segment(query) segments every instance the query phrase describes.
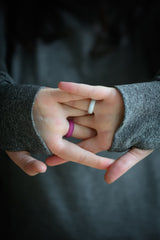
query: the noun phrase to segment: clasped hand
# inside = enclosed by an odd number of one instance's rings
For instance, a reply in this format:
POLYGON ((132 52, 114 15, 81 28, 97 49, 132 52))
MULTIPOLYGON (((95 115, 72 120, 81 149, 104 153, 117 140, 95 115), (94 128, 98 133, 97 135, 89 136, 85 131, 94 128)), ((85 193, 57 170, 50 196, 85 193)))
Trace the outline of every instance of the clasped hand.
POLYGON ((39 91, 36 97, 33 107, 33 117, 36 129, 53 155, 46 159, 46 164, 34 158, 27 152, 7 152, 10 158, 25 172, 30 175, 35 175, 46 171, 47 167, 46 165, 53 166, 70 161, 99 169, 107 170, 105 176, 105 180, 109 183, 113 182, 134 165, 152 152, 152 150, 142 150, 134 148, 130 150, 118 159, 115 162, 115 160, 99 156, 95 154, 102 151, 109 150, 112 144, 113 138, 116 131, 123 121, 124 115, 124 106, 122 96, 116 88, 112 88, 96 86, 91 86, 83 84, 68 83, 62 82, 58 85, 61 90, 58 89, 44 88, 39 91), (64 137, 68 131, 69 125, 68 118, 72 118, 75 124, 73 135, 76 138, 82 139, 81 143, 75 144, 65 139, 64 137), (91 99, 97 99, 93 115, 88 115, 88 107, 91 99))
MULTIPOLYGON (((97 100, 95 106, 93 115, 82 116, 76 117, 73 119, 75 123, 87 127, 91 127, 95 130, 97 134, 77 144, 88 151, 95 153, 108 150, 110 149, 116 131, 122 123, 124 118, 124 105, 122 96, 119 91, 115 88, 111 88, 98 86, 92 86, 84 84, 69 83, 65 82, 61 82, 59 85, 60 89, 71 94, 74 94, 78 96, 85 97, 85 99, 74 101, 72 101, 66 104, 80 110, 87 111, 91 99, 97 100)), ((110 163, 108 167, 105 175, 105 179, 107 183, 112 183, 136 164, 150 154, 154 150, 144 150, 136 148, 132 148, 116 160, 110 163)), ((48 160, 48 164, 53 166, 55 164, 60 164, 66 162, 56 157, 50 157, 48 160)))

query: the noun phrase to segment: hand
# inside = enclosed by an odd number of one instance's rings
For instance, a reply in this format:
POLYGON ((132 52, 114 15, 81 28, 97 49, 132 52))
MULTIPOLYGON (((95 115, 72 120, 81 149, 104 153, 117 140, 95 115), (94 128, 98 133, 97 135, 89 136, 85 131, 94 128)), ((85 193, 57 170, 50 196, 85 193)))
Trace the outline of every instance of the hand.
MULTIPOLYGON (((117 129, 121 124, 123 120, 124 111, 124 107, 122 97, 119 92, 119 91, 114 88, 101 87, 97 87, 82 84, 66 83, 60 83, 59 88, 70 93, 79 95, 98 100, 96 103, 94 111, 94 115, 90 115, 82 117, 75 117, 73 122, 86 126, 92 126, 97 131, 97 135, 81 142, 79 145, 87 150, 95 153, 109 149, 112 143, 113 138, 114 134, 117 129)), ((111 164, 106 173, 105 178, 106 182, 111 183, 117 179, 137 163, 144 158, 150 154, 154 150, 144 150, 133 148, 111 164)), ((86 100, 74 101, 67 103, 67 104, 76 108, 85 110, 87 111, 90 101, 85 99, 86 100)), ((66 162, 61 159, 57 158, 53 161, 52 157, 47 160, 50 166, 56 165, 66 162)))
MULTIPOLYGON (((58 89, 42 89, 37 96, 34 104, 33 111, 33 118, 35 122, 35 125, 38 131, 42 138, 45 142, 52 153, 61 158, 66 161, 71 161, 75 162, 92 167, 100 169, 104 169, 110 165, 112 161, 109 158, 99 157, 89 151, 86 150, 75 144, 68 141, 63 138, 68 131, 69 126, 68 121, 68 117, 81 116, 88 114, 86 111, 81 110, 65 105, 67 102, 75 100, 80 100, 84 99, 84 97, 76 95, 70 93, 66 93, 58 89)), ((89 138, 95 136, 95 131, 85 126, 76 125, 73 137, 80 138, 89 138)))
MULTIPOLYGON (((65 136, 68 131, 69 126, 67 118, 69 117, 86 115, 86 111, 79 110, 63 104, 69 101, 83 99, 83 97, 76 96, 72 94, 65 93, 57 89, 44 88, 40 90, 36 97, 33 108, 33 117, 35 124, 36 129, 45 142, 48 147, 53 154, 55 154, 66 161, 72 161, 92 167, 100 169, 106 169, 112 162, 112 160, 94 155, 94 154, 83 149, 77 145, 70 142, 64 139, 63 136, 65 136)), ((7 152, 11 159, 25 172, 30 175, 35 175, 41 172, 45 172, 47 168, 45 164, 30 156, 28 152, 23 151, 19 152, 7 152)), ((95 136, 95 131, 89 128, 75 124, 75 129, 73 133, 73 137, 83 139, 95 136)))
MULTIPOLYGON (((114 88, 103 87, 99 86, 92 86, 84 84, 80 84, 60 82, 59 87, 60 89, 69 93, 84 97, 85 99, 78 100, 74 101, 75 100, 65 103, 69 106, 86 112, 87 113, 91 98, 97 100, 95 106, 94 110, 94 114, 76 117, 73 119, 76 124, 90 128, 96 129, 97 134, 79 143, 79 146, 90 152, 95 153, 103 151, 108 150, 111 146, 115 132, 122 122, 124 113, 124 106, 122 97, 118 90, 114 88)), ((52 166, 66 162, 54 156, 47 159, 47 164, 52 166)))

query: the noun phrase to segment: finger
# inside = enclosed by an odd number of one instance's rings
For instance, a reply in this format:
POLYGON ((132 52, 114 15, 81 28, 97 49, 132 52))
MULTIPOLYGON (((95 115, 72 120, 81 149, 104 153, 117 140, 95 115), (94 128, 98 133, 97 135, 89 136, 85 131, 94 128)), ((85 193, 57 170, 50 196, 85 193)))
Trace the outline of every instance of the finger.
POLYGON ((51 151, 52 152, 59 157, 67 161, 71 161, 85 165, 91 167, 99 169, 107 169, 113 162, 113 160, 108 158, 103 158, 105 157, 98 156, 90 152, 83 149, 77 145, 70 142, 66 140, 62 139, 58 136, 56 136, 50 141, 48 141, 54 143, 54 145, 53 146, 49 146, 49 148, 51 151))
POLYGON ((8 156, 9 156, 14 163, 19 167, 27 174, 31 176, 37 175, 38 173, 42 173, 46 171, 47 168, 46 165, 42 162, 32 157, 29 153, 25 151, 13 152, 9 152, 7 151, 8 156))
POLYGON ((83 116, 89 113, 86 113, 88 112, 78 109, 74 108, 70 106, 64 105, 62 105, 62 108, 66 117, 82 116, 83 116))
POLYGON ((97 100, 101 100, 105 98, 111 94, 112 92, 112 88, 99 86, 93 86, 85 84, 81 84, 68 82, 60 82, 58 86, 61 90, 66 91, 66 92, 81 96, 88 98, 89 98, 97 100))
POLYGON ((45 88, 44 88, 40 89, 40 90, 36 96, 35 102, 37 101, 42 103, 47 106, 51 104, 50 103, 53 101, 56 102, 63 103, 75 100, 79 100, 85 98, 82 96, 80 96, 65 92, 59 89, 45 88))
POLYGON ((105 180, 107 183, 111 183, 118 179, 121 176, 125 173, 136 164, 150 154, 154 150, 142 150, 137 148, 133 148, 123 155, 110 166, 105 175, 105 180))
POLYGON ((65 104, 74 108, 75 108, 88 112, 88 110, 90 103, 91 99, 86 99, 82 100, 79 100, 66 102, 65 104))
POLYGON ((84 126, 91 128, 95 128, 95 122, 94 115, 89 115, 85 116, 79 117, 74 117, 73 120, 76 124, 84 126))
POLYGON ((79 139, 85 139, 90 138, 96 135, 96 131, 93 129, 86 127, 75 124, 74 125, 74 130, 72 136, 73 137, 79 139))
POLYGON ((58 101, 56 102, 64 103, 70 101, 83 99, 85 97, 81 96, 80 96, 66 92, 63 91, 59 89, 45 88, 44 94, 46 94, 46 93, 54 98, 54 100, 58 101))

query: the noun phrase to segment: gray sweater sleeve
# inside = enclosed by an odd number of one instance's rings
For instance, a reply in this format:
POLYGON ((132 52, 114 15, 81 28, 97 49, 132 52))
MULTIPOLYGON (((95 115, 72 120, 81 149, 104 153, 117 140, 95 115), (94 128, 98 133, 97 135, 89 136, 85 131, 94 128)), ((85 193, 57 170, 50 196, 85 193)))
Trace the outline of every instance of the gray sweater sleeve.
POLYGON ((36 95, 39 89, 39 86, 27 85, 15 85, 11 77, 5 72, 0 72, 0 149, 7 151, 21 151, 23 150, 28 151, 31 153, 40 153, 49 154, 49 151, 47 147, 44 142, 35 130, 32 118, 32 114, 31 114, 33 102, 36 95))
MULTIPOLYGON (((160 148, 160 81, 153 81, 151 82, 140 83, 125 85, 120 85, 116 87, 122 95, 124 101, 125 109, 125 113, 124 120, 122 124, 115 134, 113 142, 110 151, 125 151, 133 147, 136 147, 142 149, 156 149, 160 148)), ((157 79, 154 80, 158 80, 158 76, 157 79)))
POLYGON ((33 123, 31 111, 32 111, 32 106, 36 95, 40 87, 31 85, 16 85, 11 77, 7 72, 7 68, 5 63, 6 53, 5 25, 5 18, 4 9, 2 6, 0 9, 0 150, 16 151, 25 150, 31 153, 41 153, 48 154, 50 153, 47 147, 41 138, 36 131, 33 123))

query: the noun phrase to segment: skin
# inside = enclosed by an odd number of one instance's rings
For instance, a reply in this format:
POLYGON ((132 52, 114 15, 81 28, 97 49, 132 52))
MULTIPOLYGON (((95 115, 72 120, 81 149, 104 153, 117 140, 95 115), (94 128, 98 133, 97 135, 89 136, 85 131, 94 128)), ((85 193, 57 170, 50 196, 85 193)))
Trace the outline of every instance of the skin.
MULTIPOLYGON (((93 153, 97 153, 102 151, 107 150, 111 147, 114 135, 116 131, 122 123, 124 118, 124 106, 123 99, 120 93, 116 88, 112 88, 97 86, 92 86, 84 84, 80 84, 64 82, 62 82, 58 85, 60 89, 68 93, 83 97, 88 99, 83 99, 75 101, 71 101, 66 104, 80 110, 87 111, 90 103, 90 99, 95 99, 96 103, 94 110, 94 114, 90 115, 75 117, 74 120, 75 123, 86 127, 91 127, 96 130, 97 134, 98 135, 90 137, 90 138, 79 143, 79 146, 93 153)), ((152 153, 153 150, 144 150, 136 148, 132 148, 118 159, 108 166, 106 173, 104 177, 107 183, 112 183, 125 173, 136 164, 147 156, 152 153)), ((47 164, 51 166, 60 164, 65 163, 65 160, 61 159, 57 156, 53 156, 47 159, 47 164)))
POLYGON ((114 135, 119 126, 122 124, 124 116, 124 105, 122 97, 117 89, 97 86, 92 86, 81 84, 79 84, 60 82, 59 87, 63 92, 57 89, 51 89, 49 88, 41 89, 37 95, 33 107, 33 116, 36 128, 52 153, 56 154, 46 159, 46 164, 32 157, 29 152, 24 151, 16 152, 7 152, 10 158, 26 173, 31 176, 47 171, 47 166, 53 166, 65 163, 71 161, 99 169, 103 169, 107 170, 104 178, 107 183, 112 183, 137 163, 150 154, 154 150, 144 150, 133 148, 115 161, 112 159, 96 156, 96 153, 101 151, 108 150, 111 146, 114 135), (78 144, 73 144, 63 138, 63 137, 68 131, 69 126, 67 118, 72 117, 75 123, 75 128, 72 136, 83 140, 78 144), (96 99, 96 104, 94 110, 94 114, 90 115, 87 112, 89 105, 91 99, 96 99))
MULTIPOLYGON (((88 113, 85 110, 77 109, 67 105, 67 102, 84 99, 84 97, 64 92, 58 89, 46 88, 42 88, 38 93, 35 99, 32 110, 35 126, 40 135, 52 153, 61 159, 66 162, 71 161, 91 167, 99 169, 107 169, 113 161, 113 160, 103 157, 99 157, 93 153, 77 145, 70 142, 64 138, 69 128, 68 117, 76 117, 84 116, 88 113)), ((47 169, 47 165, 39 160, 32 157, 29 152, 23 151, 18 152, 7 152, 8 156, 12 159, 14 163, 18 165, 24 172, 31 176, 33 176, 39 173, 44 173, 47 169)), ((75 123, 75 126, 73 136, 80 139, 85 139, 92 138, 96 134, 95 130, 89 128, 75 123)), ((60 163, 58 160, 58 164, 60 163)))

